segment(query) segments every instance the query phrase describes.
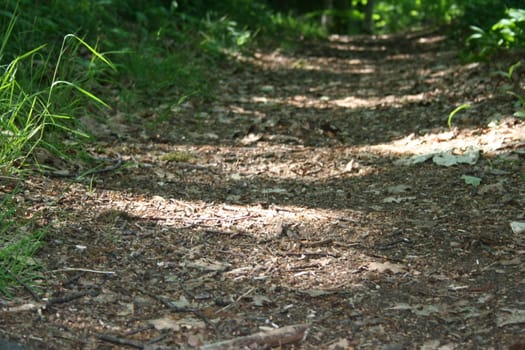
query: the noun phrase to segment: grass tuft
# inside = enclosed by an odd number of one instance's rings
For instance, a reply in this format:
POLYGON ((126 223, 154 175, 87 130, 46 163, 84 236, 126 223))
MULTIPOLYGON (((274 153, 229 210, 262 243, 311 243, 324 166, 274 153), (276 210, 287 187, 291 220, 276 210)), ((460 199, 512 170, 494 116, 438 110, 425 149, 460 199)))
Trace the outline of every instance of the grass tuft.
POLYGON ((45 228, 36 228, 33 220, 28 220, 20 216, 20 210, 15 200, 16 191, 5 196, 0 202, 0 293, 8 297, 12 296, 12 292, 16 285, 31 285, 36 279, 40 278, 39 270, 41 265, 33 258, 34 253, 42 246, 42 242, 47 232, 45 228))

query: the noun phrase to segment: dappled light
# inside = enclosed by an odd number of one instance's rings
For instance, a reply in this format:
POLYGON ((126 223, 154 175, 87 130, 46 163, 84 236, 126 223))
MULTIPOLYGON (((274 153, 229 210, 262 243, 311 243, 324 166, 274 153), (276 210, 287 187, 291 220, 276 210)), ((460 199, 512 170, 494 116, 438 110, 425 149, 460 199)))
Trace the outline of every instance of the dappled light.
POLYGON ((460 134, 456 129, 417 136, 412 134, 391 142, 372 146, 372 150, 383 152, 387 154, 426 154, 434 152, 441 152, 449 150, 455 150, 459 152, 470 149, 475 149, 483 152, 487 155, 494 155, 499 150, 518 144, 522 144, 525 140, 525 129, 523 126, 510 128, 503 126, 495 126, 481 133, 477 130, 460 134))
MULTIPOLYGON (((348 349, 523 349, 523 322, 525 202, 525 86, 521 52, 487 56, 499 47, 512 48, 521 36, 513 25, 523 23, 521 11, 500 8, 484 0, 476 0, 477 8, 457 1, 331 1, 323 3, 311 1, 160 1, 46 2, 19 1, 30 15, 9 51, 28 40, 26 34, 54 24, 44 38, 51 41, 56 28, 76 29, 79 22, 86 34, 65 67, 47 67, 34 52, 14 59, 0 84, 0 141, 21 140, 16 144, 0 147, 0 195, 0 348, 45 349, 348 349), (465 54, 463 41, 452 36, 469 30, 465 19, 495 10, 506 16, 496 27, 476 28, 467 45, 484 44, 465 54), (62 81, 70 90, 40 88, 48 82, 62 81), (493 59, 467 63, 470 54, 493 59), (9 69, 20 63, 22 76, 9 69), (73 81, 57 80, 61 74, 73 81)), ((8 12, 19 6, 9 0, 8 12)))

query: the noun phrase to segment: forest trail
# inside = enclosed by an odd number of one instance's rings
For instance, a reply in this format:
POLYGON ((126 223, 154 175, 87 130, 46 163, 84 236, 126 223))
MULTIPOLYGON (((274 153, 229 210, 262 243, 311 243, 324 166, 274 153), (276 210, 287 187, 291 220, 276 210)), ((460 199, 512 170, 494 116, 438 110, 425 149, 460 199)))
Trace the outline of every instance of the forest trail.
POLYGON ((155 103, 125 120, 117 111, 99 131, 100 142, 92 148, 105 157, 122 157, 123 165, 117 170, 74 181, 56 178, 30 178, 21 197, 35 208, 45 207, 50 230, 46 245, 37 257, 46 269, 39 293, 48 299, 37 301, 25 290, 3 307, 2 335, 39 349, 193 348, 278 327, 308 323, 309 330, 304 342, 283 345, 282 349, 507 349, 524 349, 525 298, 524 233, 514 233, 510 223, 525 221, 525 123, 513 117, 513 98, 498 92, 501 84, 491 73, 512 62, 461 65, 454 47, 440 33, 424 32, 388 37, 332 37, 330 41, 310 44, 293 53, 261 51, 224 66, 216 98, 212 101, 190 101, 180 104, 155 103), (454 108, 467 102, 472 105, 455 116, 451 130, 446 119, 454 108))

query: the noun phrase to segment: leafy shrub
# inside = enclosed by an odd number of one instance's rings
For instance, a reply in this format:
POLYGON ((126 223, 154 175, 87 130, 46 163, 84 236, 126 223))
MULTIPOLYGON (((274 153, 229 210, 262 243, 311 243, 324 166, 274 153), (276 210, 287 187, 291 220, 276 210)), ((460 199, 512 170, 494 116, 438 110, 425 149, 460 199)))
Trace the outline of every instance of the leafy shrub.
POLYGON ((240 28, 237 22, 228 18, 227 16, 220 17, 216 14, 208 13, 207 17, 203 20, 202 24, 203 28, 200 33, 203 37, 201 44, 208 51, 215 54, 219 54, 224 50, 230 50, 237 51, 248 44, 252 37, 252 33, 246 27, 240 28))
POLYGON ((522 65, 523 61, 520 60, 508 67, 507 71, 496 71, 495 74, 503 78, 506 82, 501 87, 502 92, 510 95, 515 98, 515 107, 516 111, 513 115, 519 118, 525 118, 525 90, 521 86, 521 81, 518 73, 517 72, 518 70, 523 68, 522 65))
POLYGON ((471 0, 469 1, 456 1, 457 5, 461 7, 462 13, 458 20, 457 25, 468 30, 470 26, 476 26, 482 28, 488 28, 505 16, 506 10, 510 8, 520 8, 523 4, 523 0, 500 0, 496 1, 492 0, 471 0))
POLYGON ((485 57, 500 50, 515 49, 521 49, 525 47, 525 9, 510 8, 506 12, 506 17, 502 18, 487 30, 474 25, 470 27, 474 33, 468 37, 467 42, 472 51, 476 52, 481 57, 485 57))

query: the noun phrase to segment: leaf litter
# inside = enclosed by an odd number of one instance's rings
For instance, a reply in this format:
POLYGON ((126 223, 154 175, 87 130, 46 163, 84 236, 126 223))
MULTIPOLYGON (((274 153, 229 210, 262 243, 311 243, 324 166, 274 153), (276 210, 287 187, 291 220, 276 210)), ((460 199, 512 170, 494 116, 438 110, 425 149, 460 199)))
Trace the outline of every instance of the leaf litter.
MULTIPOLYGON (((281 349, 503 349, 525 343, 523 331, 525 287, 523 224, 525 203, 524 122, 514 117, 510 96, 497 96, 488 72, 508 62, 462 65, 438 33, 413 33, 386 37, 332 37, 328 42, 307 44, 293 53, 257 51, 252 57, 240 57, 221 73, 216 99, 207 102, 190 100, 175 108, 166 103, 172 117, 160 120, 154 129, 141 124, 141 118, 119 126, 119 111, 110 119, 113 124, 92 129, 101 139, 94 149, 122 155, 123 166, 111 172, 93 174, 92 180, 73 182, 58 177, 28 178, 21 198, 50 225, 50 234, 36 259, 45 267, 32 292, 20 288, 12 300, 1 300, 2 336, 38 349, 164 348, 175 349, 234 347, 269 344, 281 349), (451 107, 474 97, 476 102, 448 129, 445 121, 451 107)), ((156 115, 153 107, 137 114, 156 115)))

